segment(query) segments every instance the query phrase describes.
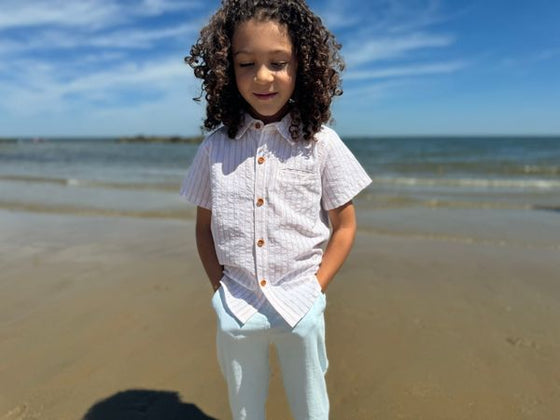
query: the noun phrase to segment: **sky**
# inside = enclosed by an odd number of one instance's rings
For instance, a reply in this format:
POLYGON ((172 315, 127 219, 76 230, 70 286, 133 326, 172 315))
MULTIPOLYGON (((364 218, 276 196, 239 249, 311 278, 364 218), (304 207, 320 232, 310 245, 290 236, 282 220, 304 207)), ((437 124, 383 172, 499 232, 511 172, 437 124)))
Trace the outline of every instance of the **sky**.
MULTIPOLYGON (((544 135, 560 133, 560 2, 556 0, 325 0, 307 0, 309 4, 343 45, 342 53, 347 65, 343 78, 344 95, 333 101, 333 127, 344 136, 422 135, 544 135)), ((199 135, 206 106, 192 100, 200 91, 200 83, 183 61, 200 30, 221 2, 214 0, 0 0, 0 137, 63 136, 199 135)))

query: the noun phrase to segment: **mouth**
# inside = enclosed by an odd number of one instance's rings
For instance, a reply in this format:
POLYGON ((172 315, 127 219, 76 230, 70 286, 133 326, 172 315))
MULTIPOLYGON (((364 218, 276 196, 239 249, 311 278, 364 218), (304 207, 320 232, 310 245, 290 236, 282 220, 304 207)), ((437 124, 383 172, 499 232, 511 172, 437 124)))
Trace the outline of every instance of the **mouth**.
POLYGON ((257 99, 266 100, 270 99, 276 96, 278 94, 276 93, 262 93, 264 94, 258 93, 253 93, 254 95, 257 99))

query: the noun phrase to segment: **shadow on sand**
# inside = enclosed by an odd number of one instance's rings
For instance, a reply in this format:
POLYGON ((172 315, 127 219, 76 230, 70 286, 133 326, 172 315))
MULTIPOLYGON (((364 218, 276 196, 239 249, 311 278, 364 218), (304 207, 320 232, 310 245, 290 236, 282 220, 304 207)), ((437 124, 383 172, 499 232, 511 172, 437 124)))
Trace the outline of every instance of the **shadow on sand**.
POLYGON ((166 391, 144 390, 127 390, 115 394, 94 404, 83 417, 82 420, 218 420, 203 413, 196 405, 182 402, 176 392, 166 391))

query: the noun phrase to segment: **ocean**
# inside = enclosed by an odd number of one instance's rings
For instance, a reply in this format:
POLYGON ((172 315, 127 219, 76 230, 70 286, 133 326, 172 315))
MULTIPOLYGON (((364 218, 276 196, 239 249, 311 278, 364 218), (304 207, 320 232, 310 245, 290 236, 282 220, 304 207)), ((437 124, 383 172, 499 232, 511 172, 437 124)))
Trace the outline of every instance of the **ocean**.
MULTIPOLYGON (((374 180, 373 184, 357 198, 357 205, 363 211, 418 207, 427 208, 514 209, 560 211, 560 137, 441 137, 343 138, 374 180)), ((141 217, 174 218, 192 217, 195 210, 178 196, 180 185, 198 146, 186 143, 121 143, 114 139, 67 139, 25 140, 14 142, 0 142, 0 208, 5 210, 71 214, 90 214, 141 217)))

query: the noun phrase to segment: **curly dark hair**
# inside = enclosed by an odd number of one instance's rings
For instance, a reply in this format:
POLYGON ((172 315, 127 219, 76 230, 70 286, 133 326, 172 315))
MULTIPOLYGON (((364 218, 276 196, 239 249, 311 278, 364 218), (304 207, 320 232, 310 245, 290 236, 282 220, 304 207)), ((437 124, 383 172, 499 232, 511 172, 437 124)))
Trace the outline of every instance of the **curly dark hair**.
POLYGON ((344 63, 339 53, 341 46, 330 31, 324 26, 320 18, 311 11, 304 0, 222 0, 221 6, 202 30, 196 43, 191 48, 190 53, 184 61, 193 68, 195 76, 202 80, 202 93, 194 100, 200 100, 204 94, 207 102, 204 129, 211 130, 222 124, 227 127, 229 137, 234 138, 242 123, 243 116, 249 106, 238 91, 235 80, 231 45, 235 29, 240 24, 254 18, 260 21, 273 20, 286 26, 298 60, 295 88, 289 111, 292 118, 290 129, 291 137, 295 140, 302 138, 309 141, 331 117, 330 107, 333 96, 342 95, 340 73, 344 68, 344 63))

